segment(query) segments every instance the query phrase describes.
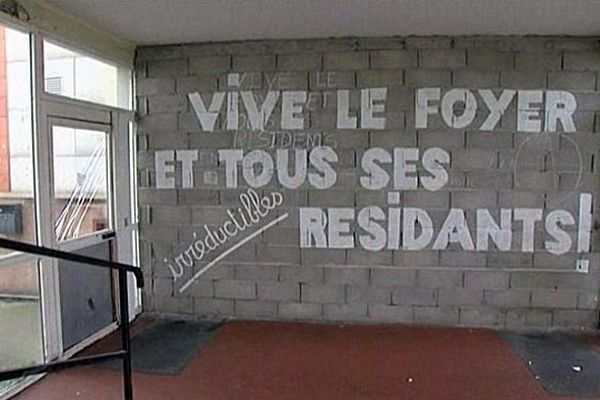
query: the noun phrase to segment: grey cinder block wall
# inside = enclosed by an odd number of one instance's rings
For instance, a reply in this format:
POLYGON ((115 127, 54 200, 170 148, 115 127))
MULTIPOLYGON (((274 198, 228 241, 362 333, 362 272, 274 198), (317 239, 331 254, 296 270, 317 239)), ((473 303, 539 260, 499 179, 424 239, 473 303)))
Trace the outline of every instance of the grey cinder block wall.
POLYGON ((141 261, 146 277, 145 310, 210 318, 374 322, 533 329, 595 329, 598 322, 599 270, 597 225, 600 152, 600 41, 596 38, 527 37, 393 37, 289 41, 266 41, 144 47, 138 49, 136 64, 136 91, 138 106, 138 167, 141 261), (241 233, 233 234, 217 246, 206 236, 245 210, 241 199, 249 190, 266 199, 279 192, 284 200, 241 233), (277 172, 277 150, 288 155, 292 177, 294 154, 304 157, 315 177, 292 188, 282 185, 277 172), (403 238, 407 231, 400 221, 413 208, 425 210, 432 221, 411 234, 432 230, 432 239, 422 248, 407 248, 403 238), (335 184, 315 184, 328 175, 311 164, 312 150, 326 147, 334 150, 335 184), (428 176, 423 154, 432 147, 441 149, 433 175, 446 176, 440 188, 425 188, 421 177, 428 176), (492 226, 476 210, 486 210, 499 226, 503 209, 510 224, 479 243, 478 236, 492 226), (453 209, 466 225, 447 232, 445 244, 434 243, 453 209), (392 158, 365 163, 369 149, 381 149, 392 158), (412 169, 396 167, 408 154, 417 155, 412 169), (443 116, 445 95, 454 92, 458 100, 449 104, 450 115, 443 116), (517 214, 540 215, 528 229, 517 214), (261 123, 241 92, 252 94, 261 123), (285 91, 295 100, 287 111, 282 106, 285 91), (228 171, 225 150, 240 150, 228 153, 235 161, 228 171), (237 128, 227 115, 237 108, 237 128), (314 230, 301 230, 303 218, 311 223, 314 230), (484 128, 494 105, 500 110, 484 128), (417 187, 403 187, 413 174, 417 187), (268 106, 268 92, 274 92, 272 111, 268 106), (345 223, 334 215, 344 209, 345 223), (190 94, 198 93, 196 110, 190 94))

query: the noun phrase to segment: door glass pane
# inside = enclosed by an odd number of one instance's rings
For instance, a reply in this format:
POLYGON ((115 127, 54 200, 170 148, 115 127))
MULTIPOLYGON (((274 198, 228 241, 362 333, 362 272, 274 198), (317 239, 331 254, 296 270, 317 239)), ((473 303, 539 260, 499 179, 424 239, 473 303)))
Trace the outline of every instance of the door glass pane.
MULTIPOLYGON (((38 260, 34 260, 17 263, 13 265, 0 267, 0 371, 30 366, 43 362, 42 330, 40 298, 38 274, 38 260)), ((19 381, 17 380, 12 381, 0 382, 0 395, 19 381)))
POLYGON ((116 66, 51 43, 44 40, 44 69, 45 91, 49 93, 111 106, 127 109, 131 109, 131 70, 116 66))
MULTIPOLYGON (((36 239, 33 180, 32 119, 32 105, 30 63, 30 35, 0 26, 0 235, 20 241, 33 243, 36 239)), ((0 256, 11 251, 0 249, 0 256)))
POLYGON ((107 133, 102 131, 79 129, 61 126, 53 126, 52 130, 53 142, 53 206, 55 235, 57 240, 61 241, 78 238, 88 234, 110 228, 109 223, 109 212, 107 198, 109 185, 107 178, 107 133))

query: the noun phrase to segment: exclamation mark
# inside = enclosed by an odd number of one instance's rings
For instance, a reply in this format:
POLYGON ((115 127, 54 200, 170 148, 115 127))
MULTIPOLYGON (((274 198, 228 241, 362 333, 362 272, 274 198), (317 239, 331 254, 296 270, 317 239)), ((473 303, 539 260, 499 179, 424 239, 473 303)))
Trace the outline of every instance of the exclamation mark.
MULTIPOLYGON (((592 218, 592 195, 588 193, 580 193, 579 217, 578 240, 577 252, 581 255, 582 258, 582 254, 589 253, 590 249, 592 218)), ((589 259, 578 258, 576 268, 579 272, 589 272, 589 259)))

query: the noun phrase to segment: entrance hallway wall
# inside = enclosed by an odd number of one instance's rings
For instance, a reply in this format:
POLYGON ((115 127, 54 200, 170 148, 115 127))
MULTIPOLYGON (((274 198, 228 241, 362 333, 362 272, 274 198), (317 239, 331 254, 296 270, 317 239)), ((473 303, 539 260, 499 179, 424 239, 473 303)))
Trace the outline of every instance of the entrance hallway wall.
POLYGON ((146 310, 208 318, 384 322, 520 328, 594 329, 597 325, 600 270, 596 224, 598 210, 600 45, 597 38, 538 37, 392 37, 349 39, 215 43, 138 48, 136 64, 136 85, 139 113, 138 166, 141 248, 141 262, 148 281, 144 293, 146 310))

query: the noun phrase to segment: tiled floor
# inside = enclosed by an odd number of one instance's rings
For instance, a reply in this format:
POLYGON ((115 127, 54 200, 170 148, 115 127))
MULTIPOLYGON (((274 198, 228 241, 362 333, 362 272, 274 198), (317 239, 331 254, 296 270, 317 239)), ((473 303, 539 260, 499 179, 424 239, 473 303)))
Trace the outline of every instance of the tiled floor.
MULTIPOLYGON (((141 400, 238 400, 353 400, 357 399, 434 400, 515 400, 568 399, 550 396, 543 390, 507 344, 495 332, 482 330, 395 326, 349 326, 285 323, 233 322, 223 326, 211 344, 200 353, 179 376, 134 374, 134 397, 141 400)), ((90 367, 82 367, 51 375, 16 398, 20 400, 68 400, 72 399, 99 400, 121 399, 121 377, 118 372, 90 367)))

